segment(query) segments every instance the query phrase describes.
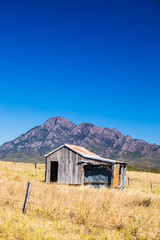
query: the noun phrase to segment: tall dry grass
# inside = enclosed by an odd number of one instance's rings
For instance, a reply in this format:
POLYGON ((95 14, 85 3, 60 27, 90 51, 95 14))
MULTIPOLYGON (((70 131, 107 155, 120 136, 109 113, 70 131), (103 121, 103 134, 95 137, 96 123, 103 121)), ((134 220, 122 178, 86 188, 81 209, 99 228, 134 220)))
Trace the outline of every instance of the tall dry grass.
POLYGON ((38 169, 35 169, 33 164, 14 163, 0 162, 0 238, 3 239, 83 239, 160 239, 160 175, 158 174, 135 172, 127 172, 127 178, 130 177, 130 185, 126 187, 126 191, 124 192, 117 190, 104 188, 100 189, 93 189, 88 187, 78 186, 79 187, 53 184, 46 184, 43 182, 44 178, 44 165, 38 165, 38 169), (30 198, 30 203, 26 215, 22 215, 22 208, 28 179, 32 181, 32 186, 30 198), (152 181, 153 191, 149 188, 152 181))

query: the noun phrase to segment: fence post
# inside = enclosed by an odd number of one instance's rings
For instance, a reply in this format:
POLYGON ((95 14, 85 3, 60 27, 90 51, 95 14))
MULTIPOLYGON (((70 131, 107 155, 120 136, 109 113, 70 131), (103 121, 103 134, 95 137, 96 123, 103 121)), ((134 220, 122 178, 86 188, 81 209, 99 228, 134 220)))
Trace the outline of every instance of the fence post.
POLYGON ((37 163, 35 163, 35 169, 37 169, 37 163))
POLYGON ((150 186, 152 192, 152 183, 150 183, 150 186))
POLYGON ((26 214, 26 212, 29 200, 30 193, 31 189, 31 182, 28 182, 26 193, 25 199, 23 207, 23 214, 26 214))

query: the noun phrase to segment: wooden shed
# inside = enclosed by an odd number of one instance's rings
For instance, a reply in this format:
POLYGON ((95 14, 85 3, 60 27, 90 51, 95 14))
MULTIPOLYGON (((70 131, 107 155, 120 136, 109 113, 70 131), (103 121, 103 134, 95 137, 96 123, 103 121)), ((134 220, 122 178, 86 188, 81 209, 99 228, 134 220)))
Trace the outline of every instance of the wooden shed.
POLYGON ((86 185, 89 184, 95 187, 100 187, 104 186, 111 187, 120 188, 124 190, 125 188, 126 163, 119 161, 103 158, 82 147, 73 145, 65 144, 49 153, 44 156, 46 158, 45 167, 45 179, 46 183, 55 182, 62 184, 86 185))

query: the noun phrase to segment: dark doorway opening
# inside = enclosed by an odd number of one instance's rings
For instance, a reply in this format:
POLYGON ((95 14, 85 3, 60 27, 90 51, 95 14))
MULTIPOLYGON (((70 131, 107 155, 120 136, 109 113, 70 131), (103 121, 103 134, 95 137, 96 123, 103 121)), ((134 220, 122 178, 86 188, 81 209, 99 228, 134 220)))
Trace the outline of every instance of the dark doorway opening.
POLYGON ((58 179, 58 162, 51 162, 51 170, 50 181, 52 182, 56 182, 58 179))

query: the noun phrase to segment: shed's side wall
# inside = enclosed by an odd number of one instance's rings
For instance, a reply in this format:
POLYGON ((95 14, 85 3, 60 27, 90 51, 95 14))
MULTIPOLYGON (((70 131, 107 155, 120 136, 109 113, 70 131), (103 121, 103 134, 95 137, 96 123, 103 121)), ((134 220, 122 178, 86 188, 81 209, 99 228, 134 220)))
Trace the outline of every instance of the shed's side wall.
POLYGON ((114 172, 113 177, 114 175, 113 180, 113 184, 112 186, 116 188, 118 187, 122 189, 125 189, 125 183, 126 167, 128 165, 124 164, 116 164, 115 166, 114 164, 114 169, 113 174, 114 172))
POLYGON ((46 164, 46 182, 50 182, 51 160, 52 161, 58 161, 58 183, 73 184, 82 184, 83 180, 83 164, 80 163, 85 159, 82 157, 70 150, 65 147, 63 147, 49 156, 47 157, 46 164))

